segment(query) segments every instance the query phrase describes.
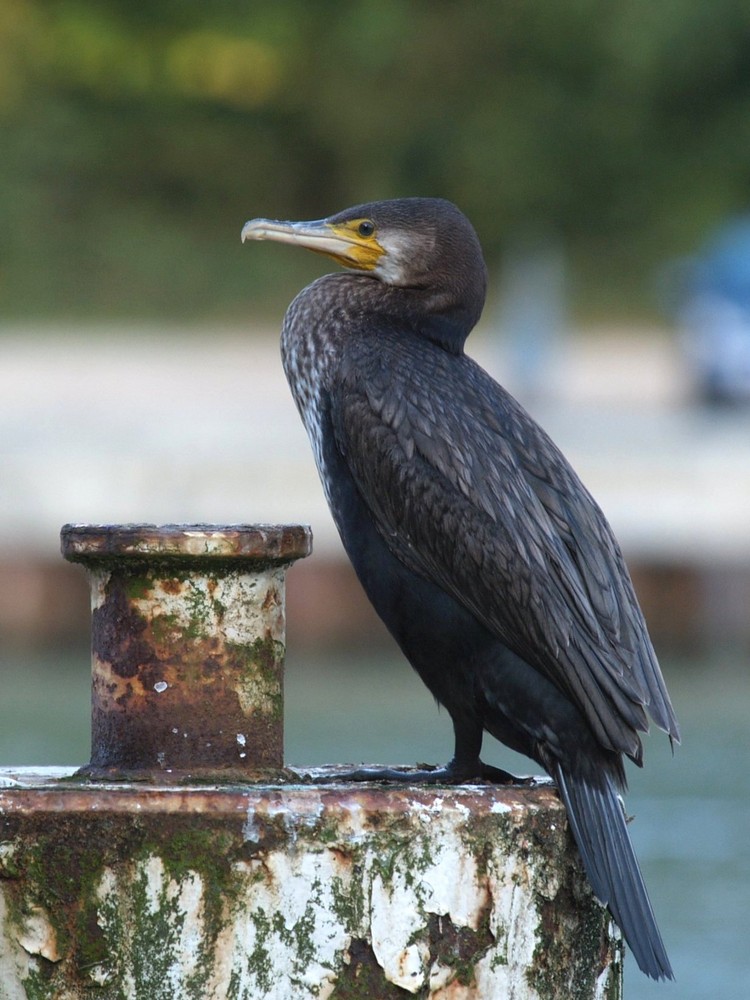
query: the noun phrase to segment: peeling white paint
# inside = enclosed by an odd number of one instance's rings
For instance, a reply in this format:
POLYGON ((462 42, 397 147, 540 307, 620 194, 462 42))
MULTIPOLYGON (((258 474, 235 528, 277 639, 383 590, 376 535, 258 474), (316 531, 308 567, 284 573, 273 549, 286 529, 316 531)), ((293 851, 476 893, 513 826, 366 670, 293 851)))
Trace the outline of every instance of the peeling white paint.
POLYGON ((498 801, 493 803, 490 809, 492 814, 498 814, 507 813, 512 811, 512 807, 505 803, 498 801))
MULTIPOLYGON (((527 821, 539 808, 494 810, 501 793, 454 790, 426 794, 294 787, 234 792, 229 858, 220 893, 199 856, 192 871, 188 847, 170 860, 169 850, 123 858, 101 871, 93 898, 107 959, 73 976, 87 975, 90 983, 111 986, 123 1000, 197 1000, 311 1000, 327 1000, 357 968, 355 962, 371 962, 370 972, 412 995, 420 993, 434 1000, 543 1000, 529 975, 543 931, 542 906, 579 867, 568 854, 562 875, 551 874, 552 863, 527 821), (458 979, 455 946, 459 938, 474 951, 458 979), (482 824, 470 803, 481 802, 482 824)), ((39 913, 20 927, 6 920, 0 880, 0 979, 9 1000, 26 1000, 22 984, 33 973, 36 954, 56 955, 48 914, 39 913)), ((590 1000, 609 1000, 616 971, 607 967, 593 986, 590 1000)), ((74 950, 51 959, 72 969, 74 950)), ((557 820, 561 815, 561 805, 548 797, 546 806, 557 820)), ((563 822, 558 820, 558 836, 570 845, 563 822)))
POLYGON ((257 811, 255 803, 251 801, 247 808, 245 818, 242 829, 242 837, 245 842, 258 840, 261 833, 260 827, 256 821, 256 815, 257 811))
POLYGON ((378 875, 373 879, 370 900, 371 911, 370 926, 373 951, 388 981, 415 994, 425 983, 429 953, 423 941, 413 942, 423 929, 424 917, 415 905, 415 894, 406 884, 406 872, 396 872, 387 887, 378 875))
POLYGON ((17 852, 19 847, 18 842, 12 841, 4 841, 0 843, 0 872, 7 870, 9 865, 13 865, 13 859, 17 852))
POLYGON ((0 995, 5 1000, 27 1000, 27 993, 24 987, 23 983, 28 977, 31 970, 36 968, 37 964, 35 959, 30 956, 27 951, 21 948, 11 931, 2 881, 0 884, 0 983, 5 991, 0 995))
POLYGON ((243 825, 243 836, 246 841, 253 841, 258 839, 261 824, 268 819, 280 818, 292 844, 294 844, 301 830, 308 830, 316 827, 319 823, 324 810, 323 802, 318 802, 313 808, 302 811, 295 809, 288 796, 279 796, 278 800, 269 800, 263 803, 250 802, 247 809, 245 821, 243 825))
POLYGON ((43 957, 52 962, 58 962, 61 957, 58 946, 56 933, 45 910, 40 906, 33 906, 24 916, 22 924, 16 931, 16 939, 23 949, 31 955, 43 957))
MULTIPOLYGON (((311 997, 325 998, 333 991, 337 977, 334 972, 349 944, 350 936, 336 912, 334 892, 339 866, 331 852, 276 852, 268 855, 262 867, 266 878, 263 882, 253 880, 248 886, 247 905, 234 921, 232 938, 224 943, 230 950, 230 977, 238 997, 249 1000, 302 1000, 311 997)), ((217 992, 217 999, 225 994, 217 992)))
POLYGON ((490 902, 486 879, 478 874, 476 858, 467 852, 455 829, 450 828, 442 830, 433 864, 423 877, 422 884, 428 891, 424 901, 425 910, 437 915, 448 914, 453 925, 478 929, 482 913, 490 902))
MULTIPOLYGON (((284 585, 285 567, 248 572, 235 572, 215 577, 194 577, 185 582, 178 591, 163 586, 164 581, 154 577, 148 596, 131 598, 133 605, 149 618, 157 612, 156 617, 165 616, 179 629, 195 628, 197 623, 206 634, 223 634, 228 641, 243 645, 265 635, 274 640, 284 642, 284 585)), ((105 589, 111 573, 97 568, 92 571, 92 600, 95 607, 100 606, 106 598, 105 589)))
POLYGON ((618 987, 617 996, 622 996, 623 987, 624 949, 622 935, 614 921, 610 920, 608 927, 608 936, 613 945, 614 953, 614 960, 613 965, 603 970, 597 978, 593 1000, 608 1000, 612 996, 613 980, 617 981, 618 987))
POLYGON ((95 986, 103 986, 112 981, 114 976, 113 970, 101 964, 93 966, 86 970, 87 977, 95 986))
MULTIPOLYGON (((145 947, 143 940, 144 924, 154 917, 153 926, 160 928, 162 953, 156 968, 161 982, 167 984, 171 995, 184 996, 187 985, 196 974, 205 948, 206 929, 204 923, 204 884, 197 872, 187 872, 179 882, 168 876, 162 858, 151 856, 128 871, 116 872, 108 868, 103 873, 96 891, 100 904, 98 922, 106 937, 119 937, 120 970, 126 987, 125 995, 135 999, 143 995, 143 977, 136 972, 134 956, 145 947), (145 905, 139 910, 137 901, 142 895, 145 905)), ((113 971, 100 964, 97 968, 97 980, 111 981, 113 971)))

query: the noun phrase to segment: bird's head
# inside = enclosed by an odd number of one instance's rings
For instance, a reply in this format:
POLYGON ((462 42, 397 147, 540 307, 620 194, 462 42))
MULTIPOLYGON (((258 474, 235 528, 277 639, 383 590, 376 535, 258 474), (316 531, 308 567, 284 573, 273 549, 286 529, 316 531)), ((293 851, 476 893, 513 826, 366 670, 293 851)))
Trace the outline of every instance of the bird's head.
POLYGON ((445 346, 458 347, 481 315, 486 289, 486 270, 479 241, 472 225, 456 206, 446 200, 430 198, 405 198, 363 204, 345 210, 327 218, 310 222, 285 222, 260 218, 248 221, 242 229, 241 240, 269 240, 301 246, 327 256, 347 268, 376 279, 385 285, 413 292, 409 297, 425 316, 431 317, 437 340, 446 341, 445 346))

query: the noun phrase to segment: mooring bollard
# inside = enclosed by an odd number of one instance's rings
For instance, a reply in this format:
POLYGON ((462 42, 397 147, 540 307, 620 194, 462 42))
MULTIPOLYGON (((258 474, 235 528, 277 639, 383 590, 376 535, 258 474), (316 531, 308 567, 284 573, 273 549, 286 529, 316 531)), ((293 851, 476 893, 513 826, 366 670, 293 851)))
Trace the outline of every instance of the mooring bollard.
POLYGON ((234 768, 242 778, 253 772, 269 779, 268 768, 283 768, 284 577, 287 566, 311 551, 311 532, 303 526, 236 525, 66 525, 61 532, 64 558, 84 565, 89 573, 92 601, 92 756, 84 772, 93 777, 175 774, 198 775, 234 768))
POLYGON ((283 769, 280 721, 284 567, 310 550, 310 535, 304 527, 202 526, 68 526, 62 531, 65 556, 87 565, 93 589, 93 661, 92 760, 82 769, 7 768, 0 771, 0 997, 4 1000, 76 1000, 96 996, 121 1000, 390 1000, 406 996, 451 1000, 620 1000, 622 987, 620 942, 606 912, 591 895, 567 827, 564 810, 552 786, 396 787, 329 783, 337 769, 283 769))

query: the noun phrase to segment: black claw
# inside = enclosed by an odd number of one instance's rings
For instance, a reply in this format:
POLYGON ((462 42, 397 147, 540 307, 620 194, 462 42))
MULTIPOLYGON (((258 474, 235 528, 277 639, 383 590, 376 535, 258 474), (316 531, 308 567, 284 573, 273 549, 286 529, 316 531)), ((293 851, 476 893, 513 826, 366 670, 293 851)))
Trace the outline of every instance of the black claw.
POLYGON ((537 779, 532 776, 517 776, 505 770, 480 762, 480 772, 479 777, 490 783, 504 785, 514 785, 529 786, 535 784, 537 779))

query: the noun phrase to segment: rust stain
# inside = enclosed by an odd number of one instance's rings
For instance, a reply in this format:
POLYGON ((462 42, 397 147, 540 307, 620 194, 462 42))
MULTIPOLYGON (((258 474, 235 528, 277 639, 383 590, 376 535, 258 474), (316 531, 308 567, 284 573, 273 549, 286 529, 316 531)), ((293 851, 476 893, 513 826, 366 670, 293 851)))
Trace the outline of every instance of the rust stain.
MULTIPOLYGON (((153 654, 130 678, 106 662, 97 664, 92 691, 92 764, 96 767, 187 769, 194 767, 252 769, 283 766, 283 713, 261 706, 243 705, 242 688, 248 668, 247 659, 232 649, 217 649, 214 637, 206 642, 192 638, 182 649, 151 647, 153 654)), ((281 662, 265 649, 259 653, 259 670, 278 673, 280 701, 281 662)))
POLYGON ((86 563, 115 559, 137 560, 168 557, 187 562, 215 562, 221 559, 252 564, 257 567, 289 563, 309 555, 312 549, 312 534, 309 526, 290 524, 279 525, 149 524, 67 524, 61 530, 61 546, 64 557, 70 561, 86 563))
POLYGON ((281 606, 282 602, 278 592, 275 587, 270 587, 261 606, 263 611, 269 611, 277 608, 281 606))
POLYGON ((113 576, 107 584, 105 603, 92 611, 92 651, 99 661, 110 663, 114 673, 123 678, 135 677, 142 665, 154 662, 156 658, 153 648, 146 639, 147 620, 133 607, 127 595, 123 579, 113 576))
POLYGON ((185 622, 166 623, 162 607, 149 597, 170 591, 178 597, 191 589, 170 578, 154 580, 141 569, 134 575, 123 569, 114 569, 107 582, 103 603, 92 614, 92 769, 147 769, 232 768, 251 771, 266 767, 279 768, 283 762, 283 720, 281 707, 283 647, 273 641, 269 628, 252 644, 227 643, 220 634, 203 634, 186 611, 185 622))
POLYGON ((92 755, 88 772, 175 770, 222 769, 250 774, 264 768, 279 769, 283 764, 283 574, 278 567, 310 551, 310 532, 302 526, 125 525, 121 526, 72 525, 62 530, 65 557, 88 565, 96 598, 92 619, 92 755), (261 587, 261 608, 246 605, 246 593, 261 587))

